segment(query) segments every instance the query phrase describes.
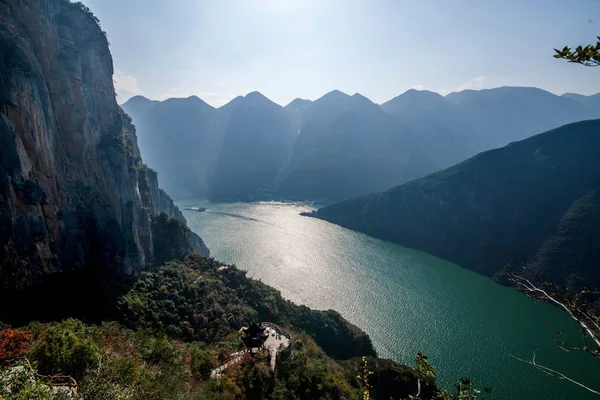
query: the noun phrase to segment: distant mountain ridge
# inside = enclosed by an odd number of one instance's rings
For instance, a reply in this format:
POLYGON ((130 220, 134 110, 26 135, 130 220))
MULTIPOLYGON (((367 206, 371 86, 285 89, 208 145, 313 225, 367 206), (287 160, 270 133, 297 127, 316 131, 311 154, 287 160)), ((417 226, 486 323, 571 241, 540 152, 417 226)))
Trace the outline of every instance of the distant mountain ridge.
POLYGON ((359 94, 349 95, 335 89, 315 101, 296 99, 283 108, 256 91, 237 98, 216 109, 195 96, 156 102, 136 95, 122 106, 131 116, 138 129, 140 151, 150 167, 158 171, 161 185, 176 198, 203 196, 220 201, 248 201, 262 199, 304 199, 332 202, 388 188, 448 167, 480 152, 501 146, 565 124, 600 117, 600 95, 588 96, 569 94, 558 96, 537 88, 503 87, 476 91, 468 90, 443 96, 434 92, 410 90, 380 105, 359 94))
POLYGON ((455 166, 380 193, 371 194, 319 209, 315 216, 340 225, 363 232, 372 236, 422 250, 489 276, 496 274, 508 263, 517 266, 524 262, 546 279, 560 285, 600 287, 600 275, 597 262, 600 256, 600 143, 600 119, 570 124, 500 148, 482 153, 455 166))
MULTIPOLYGON (((510 86, 501 86, 496 88, 486 89, 467 89, 457 92, 453 92, 443 95, 434 91, 423 89, 416 89, 412 88, 407 90, 399 95, 383 103, 374 103, 382 106, 387 103, 397 98, 414 93, 418 93, 432 95, 443 98, 459 93, 467 91, 476 92, 484 90, 491 91, 504 88, 528 88, 537 89, 551 94, 554 96, 574 99, 586 103, 588 99, 600 99, 600 93, 589 95, 584 95, 576 93, 568 92, 561 95, 556 95, 543 89, 532 87, 510 86)), ((158 103, 172 99, 186 99, 184 98, 169 98, 165 100, 154 100, 142 95, 135 95, 119 105, 122 107, 126 104, 132 105, 132 103, 141 102, 158 103)), ((297 107, 301 104, 311 104, 314 100, 299 98, 295 99, 284 105, 271 100, 273 102, 287 109, 291 107, 297 107)), ((212 106, 213 108, 220 109, 228 106, 244 96, 240 95, 218 107, 212 106)), ((322 97, 330 93, 335 93, 348 94, 336 89, 322 96, 322 97)), ((186 98, 200 98, 196 95, 191 95, 186 98)), ((250 93, 258 93, 262 95, 258 90, 250 93)), ((363 96, 359 93, 355 93, 361 96, 363 96)))

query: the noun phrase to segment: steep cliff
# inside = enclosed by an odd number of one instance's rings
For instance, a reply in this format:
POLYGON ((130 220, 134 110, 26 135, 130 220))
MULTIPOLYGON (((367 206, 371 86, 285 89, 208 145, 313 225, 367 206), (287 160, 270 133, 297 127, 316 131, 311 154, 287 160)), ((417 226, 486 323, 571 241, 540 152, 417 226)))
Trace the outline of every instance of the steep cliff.
MULTIPOLYGON (((60 0, 0 0, 0 203, 0 290, 5 293, 27 288, 44 281, 48 276, 88 269, 108 270, 121 275, 134 275, 154 263, 156 242, 162 240, 152 229, 151 216, 164 212, 184 222, 183 217, 166 194, 158 189, 156 175, 147 170, 140 158, 134 126, 116 103, 112 79, 113 67, 107 40, 93 15, 82 5, 60 0)), ((207 254, 201 240, 180 224, 189 240, 182 246, 198 243, 197 249, 207 254)))
POLYGON ((494 275, 507 263, 518 264, 525 261, 544 277, 558 284, 600 286, 598 263, 600 244, 600 157, 600 119, 571 124, 498 149, 485 152, 453 167, 384 192, 358 198, 320 209, 316 214, 320 218, 387 240, 426 251, 487 275, 494 275))

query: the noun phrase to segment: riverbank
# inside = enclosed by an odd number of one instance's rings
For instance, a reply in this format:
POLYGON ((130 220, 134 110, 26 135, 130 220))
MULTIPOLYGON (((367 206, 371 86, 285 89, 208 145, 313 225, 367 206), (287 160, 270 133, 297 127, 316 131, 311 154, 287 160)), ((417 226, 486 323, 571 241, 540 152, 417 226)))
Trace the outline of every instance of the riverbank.
POLYGON ((426 353, 437 368, 440 385, 451 386, 458 377, 468 376, 481 385, 497 388, 497 398, 531 399, 564 398, 556 394, 573 395, 569 382, 559 381, 510 358, 509 354, 529 358, 533 348, 538 348, 538 360, 562 366, 580 376, 590 384, 594 384, 600 367, 580 354, 563 352, 553 342, 553 332, 560 331, 570 339, 578 339, 578 329, 559 309, 532 300, 487 278, 430 255, 369 237, 314 218, 303 218, 298 214, 315 210, 305 204, 272 202, 250 203, 211 203, 197 198, 192 203, 208 207, 206 213, 185 213, 189 225, 205 239, 214 257, 247 270, 250 276, 262 280, 280 290, 285 298, 318 309, 335 309, 350 321, 368 332, 380 356, 411 365, 418 350, 426 353))

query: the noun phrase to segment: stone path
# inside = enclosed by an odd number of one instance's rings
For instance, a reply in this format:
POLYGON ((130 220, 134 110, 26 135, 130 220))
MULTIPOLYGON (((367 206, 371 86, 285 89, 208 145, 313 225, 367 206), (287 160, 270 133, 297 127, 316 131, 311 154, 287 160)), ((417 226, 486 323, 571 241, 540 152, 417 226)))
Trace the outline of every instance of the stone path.
POLYGON ((225 369, 234 364, 240 361, 245 351, 239 351, 241 352, 237 352, 230 355, 230 359, 227 362, 212 370, 211 373, 210 377, 213 378, 219 378, 222 374, 225 369))
POLYGON ((290 344, 289 338, 284 335, 280 335, 275 328, 267 327, 267 331, 269 334, 269 336, 265 342, 264 347, 270 352, 271 358, 271 370, 275 371, 276 361, 276 357, 280 347, 287 348, 290 344))

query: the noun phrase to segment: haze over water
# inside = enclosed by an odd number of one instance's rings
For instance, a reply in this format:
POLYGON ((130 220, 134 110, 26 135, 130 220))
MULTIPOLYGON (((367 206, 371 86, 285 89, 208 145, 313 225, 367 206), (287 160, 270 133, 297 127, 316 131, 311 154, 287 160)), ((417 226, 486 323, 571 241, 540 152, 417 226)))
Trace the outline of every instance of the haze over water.
POLYGON ((427 354, 437 370, 439 384, 448 388, 460 377, 467 376, 474 380, 477 388, 493 387, 498 399, 581 399, 594 398, 571 384, 549 377, 527 365, 510 358, 509 354, 528 359, 537 347, 537 361, 557 370, 567 372, 591 386, 598 386, 600 361, 582 354, 562 352, 553 341, 553 333, 559 331, 576 343, 578 336, 577 327, 557 308, 536 302, 487 278, 425 253, 375 239, 320 220, 299 216, 300 211, 311 211, 311 207, 304 204, 275 202, 212 204, 202 200, 178 201, 178 207, 206 206, 206 213, 182 210, 191 229, 203 238, 215 259, 235 264, 251 276, 277 288, 286 299, 318 309, 334 309, 369 334, 380 356, 411 365, 417 352, 427 354))

